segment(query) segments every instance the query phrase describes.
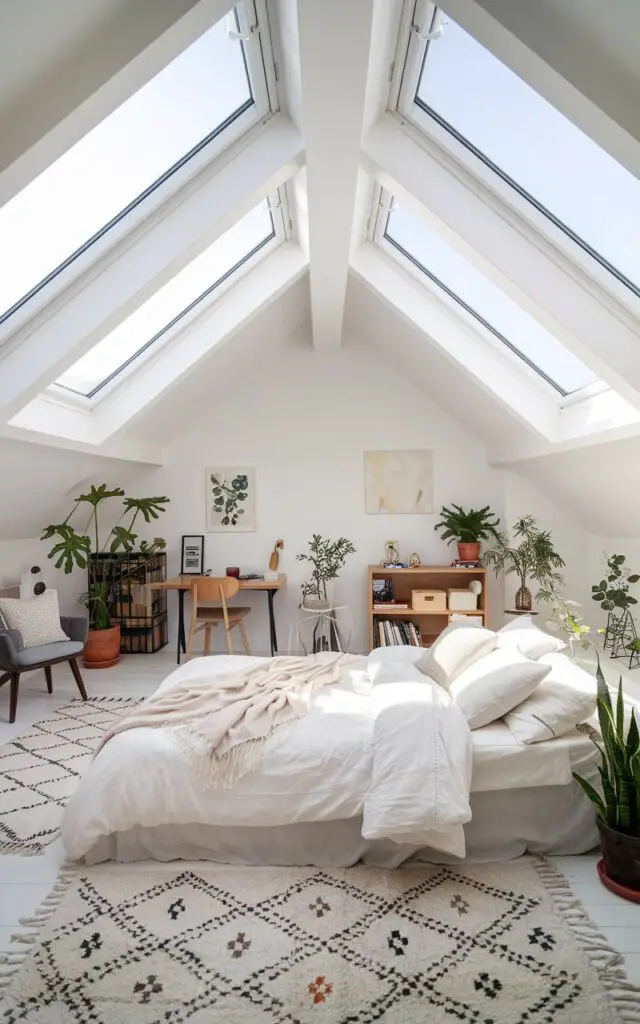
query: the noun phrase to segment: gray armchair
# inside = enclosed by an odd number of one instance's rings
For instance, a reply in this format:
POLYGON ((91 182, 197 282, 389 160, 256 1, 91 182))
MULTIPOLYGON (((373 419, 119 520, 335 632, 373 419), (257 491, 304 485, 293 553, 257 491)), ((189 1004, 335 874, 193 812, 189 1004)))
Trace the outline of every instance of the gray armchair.
POLYGON ((82 699, 87 701, 87 695, 77 661, 77 657, 82 651, 85 645, 88 628, 87 619, 80 617, 61 617, 61 629, 71 638, 67 641, 62 641, 38 646, 24 647, 20 631, 3 628, 0 624, 0 674, 0 686, 10 681, 10 714, 9 721, 13 724, 16 716, 19 680, 22 672, 43 668, 48 692, 52 694, 52 675, 51 666, 61 662, 68 661, 82 699))

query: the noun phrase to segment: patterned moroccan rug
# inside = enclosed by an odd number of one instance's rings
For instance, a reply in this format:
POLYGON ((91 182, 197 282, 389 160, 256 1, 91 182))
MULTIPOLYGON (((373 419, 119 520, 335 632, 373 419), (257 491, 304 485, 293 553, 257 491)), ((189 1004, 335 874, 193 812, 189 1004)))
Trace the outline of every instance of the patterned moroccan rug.
POLYGON ((232 867, 203 863, 108 865, 64 872, 56 890, 37 914, 21 924, 34 930, 0 966, 0 1016, 4 1024, 305 1024, 321 1021, 325 1024, 457 1024, 618 1024, 640 1020, 640 991, 625 980, 620 961, 589 921, 561 874, 543 860, 524 859, 506 863, 456 868, 423 865, 391 871, 361 867, 345 870, 232 867))
POLYGON ((51 713, 50 717, 33 725, 28 732, 0 748, 0 854, 39 855, 57 836, 62 813, 101 737, 115 719, 128 713, 141 699, 122 697, 94 697, 85 702, 78 698, 51 713))

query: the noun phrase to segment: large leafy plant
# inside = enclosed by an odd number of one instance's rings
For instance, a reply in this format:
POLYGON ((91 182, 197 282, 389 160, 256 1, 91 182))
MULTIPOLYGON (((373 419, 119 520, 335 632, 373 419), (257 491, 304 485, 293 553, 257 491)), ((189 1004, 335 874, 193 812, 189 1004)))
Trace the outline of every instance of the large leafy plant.
POLYGON ((327 601, 327 582, 338 577, 340 569, 344 566, 347 556, 356 551, 352 542, 342 536, 334 541, 324 538, 318 534, 314 534, 309 544, 309 552, 296 555, 297 560, 310 562, 312 567, 310 579, 302 584, 303 599, 307 597, 313 597, 319 600, 327 601))
POLYGON ((524 589, 530 579, 538 583, 539 589, 536 596, 538 600, 554 600, 558 590, 564 583, 563 575, 558 571, 566 565, 555 549, 550 532, 539 529, 534 518, 529 514, 515 521, 512 530, 515 541, 511 542, 507 534, 499 533, 496 545, 484 553, 483 560, 485 565, 494 569, 496 576, 501 570, 506 574, 516 573, 520 581, 520 586, 524 589))
POLYGON ((622 613, 639 602, 629 593, 630 585, 637 583, 640 579, 640 575, 632 573, 624 564, 626 560, 624 555, 614 554, 608 558, 607 563, 608 574, 597 584, 592 586, 592 597, 604 611, 622 613))
POLYGON ((453 502, 451 507, 443 506, 440 513, 441 519, 433 528, 437 531, 442 530, 442 539, 450 544, 454 540, 463 543, 476 543, 492 537, 498 541, 499 535, 496 528, 500 522, 491 511, 488 505, 480 509, 471 509, 467 511, 453 502))
MULTIPOLYGON (((89 584, 87 592, 80 596, 89 611, 92 629, 108 629, 111 625, 111 610, 116 590, 146 563, 137 561, 133 570, 124 568, 115 581, 108 571, 107 559, 96 557, 102 555, 134 552, 138 536, 134 529, 139 516, 147 525, 158 519, 169 501, 168 497, 131 498, 120 488, 110 489, 103 483, 74 499, 74 505, 63 522, 46 526, 41 540, 55 539, 55 543, 48 555, 58 569, 62 568, 67 575, 76 567, 89 570, 89 584), (122 498, 122 511, 114 526, 103 536, 101 532, 99 512, 105 501, 122 498), (88 516, 81 530, 70 521, 83 513, 88 516)), ((156 537, 151 541, 141 540, 138 551, 149 557, 166 547, 164 538, 156 537)))
POLYGON ((602 792, 598 792, 592 784, 574 772, 574 776, 590 800, 594 803, 598 815, 611 829, 633 835, 640 835, 640 736, 634 708, 631 712, 630 722, 625 735, 625 712, 621 677, 619 684, 615 709, 598 659, 596 676, 597 680, 597 707, 601 736, 587 724, 577 727, 589 735, 598 749, 601 759, 599 770, 602 792))

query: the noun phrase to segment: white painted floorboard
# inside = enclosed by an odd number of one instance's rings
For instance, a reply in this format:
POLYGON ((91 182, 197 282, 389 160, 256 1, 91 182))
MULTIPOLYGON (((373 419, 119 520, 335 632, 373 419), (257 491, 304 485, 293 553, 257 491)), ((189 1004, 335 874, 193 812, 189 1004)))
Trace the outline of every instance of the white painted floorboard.
MULTIPOLYGON (((612 946, 624 954, 630 980, 640 985, 640 907, 629 903, 608 892, 599 882, 595 868, 598 856, 594 853, 579 857, 558 857, 552 859, 569 880, 576 895, 612 946)), ((61 842, 50 845, 42 857, 0 856, 0 949, 6 949, 21 917, 30 915, 52 886, 63 859, 61 842)), ((87 692, 91 695, 145 696, 154 690, 175 665, 175 653, 166 649, 155 655, 125 656, 118 667, 103 671, 83 671, 87 692)), ((16 724, 8 725, 8 686, 0 690, 0 743, 4 743, 26 731, 31 724, 47 715, 54 707, 62 706, 78 694, 71 675, 64 666, 54 667, 54 693, 47 695, 43 673, 37 673, 22 680, 16 724)))

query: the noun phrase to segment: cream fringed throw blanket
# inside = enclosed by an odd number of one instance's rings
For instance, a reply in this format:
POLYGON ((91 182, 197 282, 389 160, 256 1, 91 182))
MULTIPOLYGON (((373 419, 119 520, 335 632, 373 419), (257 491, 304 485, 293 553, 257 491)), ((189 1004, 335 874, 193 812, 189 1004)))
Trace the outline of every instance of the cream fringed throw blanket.
POLYGON ((304 716, 308 709, 312 693, 319 688, 338 681, 341 669, 358 658, 354 656, 326 652, 307 657, 276 657, 251 669, 239 669, 207 677, 184 679, 168 690, 147 699, 130 714, 118 721, 102 740, 94 757, 113 736, 131 729, 145 727, 172 729, 193 763, 209 782, 226 787, 255 767, 261 757, 264 741, 280 726, 304 716))

